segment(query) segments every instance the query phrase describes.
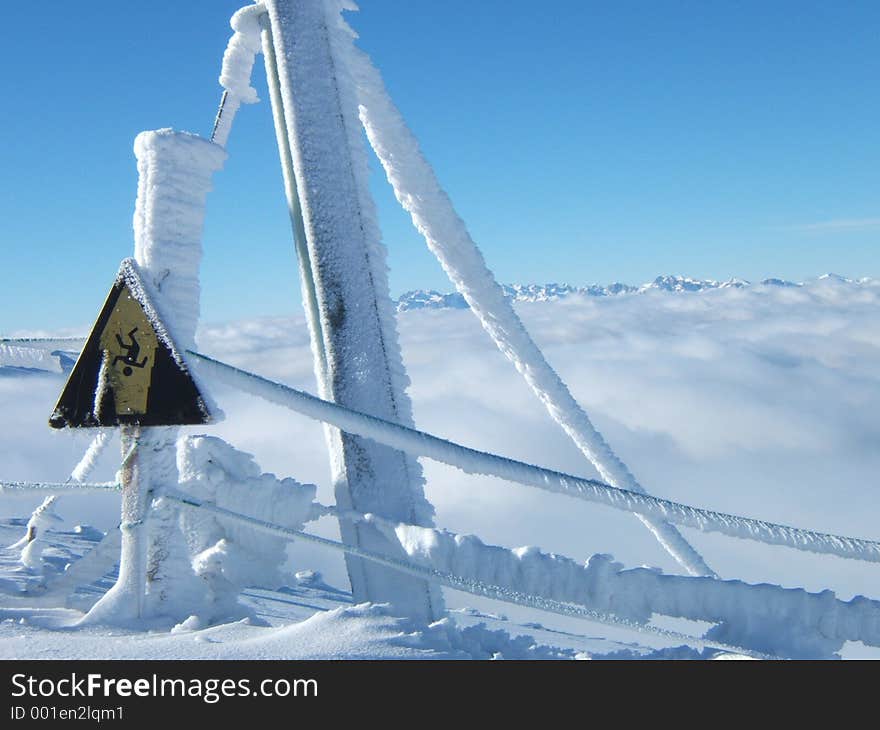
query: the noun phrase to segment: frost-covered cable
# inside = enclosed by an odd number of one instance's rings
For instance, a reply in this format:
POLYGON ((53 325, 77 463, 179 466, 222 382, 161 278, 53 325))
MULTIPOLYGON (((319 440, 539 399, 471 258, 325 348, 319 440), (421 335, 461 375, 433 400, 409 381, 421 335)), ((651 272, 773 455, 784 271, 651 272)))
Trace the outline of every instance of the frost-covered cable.
POLYGON ((698 647, 714 648, 759 658, 770 659, 780 658, 747 648, 709 640, 643 623, 636 622, 574 604, 525 593, 501 586, 438 570, 318 536, 299 530, 245 516, 166 488, 163 497, 191 509, 207 512, 270 534, 310 543, 365 559, 415 577, 421 578, 438 585, 479 596, 558 614, 615 626, 638 632, 651 634, 675 641, 683 641, 698 647))
POLYGON ((55 348, 61 345, 77 345, 82 346, 85 340, 84 337, 21 337, 14 338, 8 337, 6 338, 0 338, 0 345, 14 345, 47 349, 55 348))
POLYGON ((68 495, 115 491, 122 489, 117 482, 92 483, 54 482, 0 481, 0 495, 6 494, 10 495, 14 494, 35 493, 43 495, 53 494, 58 495, 68 495))
POLYGON ((236 113, 242 103, 255 103, 259 101, 256 90, 251 86, 251 77, 256 55, 261 51, 262 45, 259 17, 266 12, 260 3, 241 8, 231 17, 230 24, 234 32, 229 41, 224 53, 219 81, 224 91, 210 140, 225 148, 236 113))
MULTIPOLYGON (((328 3, 328 19, 337 67, 353 79, 359 93, 361 121, 399 202, 410 214, 415 225, 451 280, 500 350, 510 359, 548 411, 595 467, 603 480, 616 487, 639 493, 647 493, 610 447, 532 339, 488 267, 481 253, 420 149, 418 142, 390 97, 379 72, 366 54, 353 45, 355 35, 339 14, 346 3, 328 3)), ((715 576, 701 556, 672 525, 657 517, 640 514, 640 518, 663 546, 690 574, 715 576)))
POLYGON ((415 456, 421 456, 454 466, 467 473, 488 475, 618 509, 696 529, 811 552, 871 562, 880 562, 880 542, 819 532, 695 507, 608 485, 600 481, 571 475, 470 448, 423 432, 355 411, 218 361, 194 351, 186 351, 201 372, 235 387, 306 416, 335 426, 344 431, 372 439, 415 456))

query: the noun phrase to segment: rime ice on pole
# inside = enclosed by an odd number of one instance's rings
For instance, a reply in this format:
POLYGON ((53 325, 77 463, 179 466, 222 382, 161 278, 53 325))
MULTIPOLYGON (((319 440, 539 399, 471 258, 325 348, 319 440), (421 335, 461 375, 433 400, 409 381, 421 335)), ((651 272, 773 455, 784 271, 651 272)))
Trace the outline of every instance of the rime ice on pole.
POLYGON ((260 52, 262 44, 259 16, 265 12, 261 5, 250 5, 242 8, 231 17, 230 24, 234 31, 224 53, 219 81, 225 91, 221 108, 216 121, 212 139, 217 144, 225 147, 229 136, 234 118, 242 103, 252 104, 259 101, 256 90, 250 85, 255 56, 260 52))
MULTIPOLYGON (((278 76, 280 104, 273 104, 283 157, 288 146, 295 175, 307 256, 299 258, 303 279, 314 284, 313 350, 321 395, 344 405, 397 422, 412 423, 412 412, 388 287, 385 255, 369 190, 369 172, 352 81, 337 59, 335 29, 339 8, 322 0, 264 0, 270 18, 278 76)), ((424 525, 433 524, 433 509, 424 494, 424 481, 419 463, 405 454, 328 427, 326 432, 337 502, 340 506, 424 525)), ((425 581, 398 574, 349 555, 345 558, 355 600, 390 602, 406 616, 432 621, 444 614, 441 592, 425 581)), ((400 555, 400 547, 367 526, 356 528, 344 518, 339 523, 344 543, 400 555)))
POLYGON ((193 134, 166 129, 139 133, 134 145, 139 175, 137 202, 134 215, 135 259, 155 290, 164 321, 171 331, 173 339, 182 350, 194 348, 200 301, 199 271, 202 255, 202 235, 204 226, 206 198, 211 189, 213 174, 221 169, 227 154, 221 147, 193 134))
MULTIPOLYGON (((207 193, 211 190, 213 174, 221 168, 227 156, 222 147, 189 133, 163 129, 139 134, 134 144, 139 176, 137 197, 133 222, 136 267, 145 288, 143 299, 154 307, 144 306, 148 319, 156 325, 158 337, 177 344, 176 352, 194 348, 200 296, 199 273, 207 193)), ((158 427, 123 434, 123 449, 136 455, 132 473, 137 475, 137 495, 123 495, 123 533, 119 580, 88 614, 87 622, 130 623, 146 617, 185 618, 190 607, 205 603, 205 585, 193 572, 187 546, 180 529, 177 508, 160 499, 163 486, 177 486, 176 444, 178 428, 158 427), (143 602, 135 597, 143 594, 143 576, 148 580, 143 602), (144 521, 148 510, 151 519, 144 521)))

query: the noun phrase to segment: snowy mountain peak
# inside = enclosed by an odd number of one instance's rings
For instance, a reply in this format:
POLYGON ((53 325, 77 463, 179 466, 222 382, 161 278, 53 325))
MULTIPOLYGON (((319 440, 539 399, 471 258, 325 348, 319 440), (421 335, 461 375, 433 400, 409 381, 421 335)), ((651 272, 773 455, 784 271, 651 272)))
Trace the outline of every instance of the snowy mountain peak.
POLYGON ((734 288, 741 289, 752 285, 750 281, 734 277, 733 277, 719 284, 719 288, 734 288))
POLYGON ((638 288, 639 293, 655 289, 674 292, 695 292, 719 287, 719 282, 712 280, 704 280, 672 275, 657 276, 653 282, 645 284, 638 288))
POLYGON ((767 278, 759 282, 765 286, 792 287, 797 287, 804 286, 800 283, 794 282, 787 280, 776 278, 767 278))
MULTIPOLYGON (((506 296, 517 302, 534 302, 555 300, 574 295, 601 297, 650 292, 695 293, 718 289, 743 289, 754 286, 777 287, 803 287, 803 283, 777 278, 766 278, 755 284, 747 280, 733 277, 724 281, 694 278, 676 275, 662 275, 647 283, 637 286, 617 282, 607 285, 594 284, 583 287, 557 283, 537 284, 504 284, 502 288, 506 296)), ((397 301, 397 311, 406 311, 414 309, 466 309, 468 305, 462 295, 456 292, 444 293, 433 290, 413 290, 404 293, 397 301)), ((874 281, 869 278, 854 280, 832 273, 819 276, 815 281, 833 283, 865 285, 874 281)))

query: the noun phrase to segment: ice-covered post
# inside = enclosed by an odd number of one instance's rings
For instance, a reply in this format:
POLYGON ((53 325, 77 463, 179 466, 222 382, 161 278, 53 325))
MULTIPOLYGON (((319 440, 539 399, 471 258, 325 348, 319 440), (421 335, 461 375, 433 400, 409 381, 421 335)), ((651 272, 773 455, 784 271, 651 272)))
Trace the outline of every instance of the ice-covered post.
MULTIPOLYGON (((399 348, 393 306, 389 296, 385 255, 368 186, 369 169, 351 80, 340 77, 334 57, 338 24, 328 24, 329 13, 338 13, 338 5, 324 0, 265 0, 270 22, 264 25, 264 54, 311 335, 320 395, 345 406, 406 425, 412 424, 412 408, 405 390, 408 383, 399 348)), ((433 510, 424 495, 421 469, 415 460, 392 448, 328 427, 326 431, 337 504, 343 509, 372 513, 390 520, 431 526, 433 510)), ((443 612, 442 597, 436 587, 421 579, 404 575, 349 555, 346 562, 355 601, 389 602, 402 614, 421 620, 434 620, 443 612)), ((341 517, 340 528, 344 543, 404 559, 403 547, 374 526, 341 517)))
MULTIPOLYGON (((227 154, 220 146, 190 133, 165 129, 140 133, 133 144, 138 166, 139 178, 134 220, 135 259, 148 285, 152 287, 165 326, 180 350, 194 349, 200 297, 199 275, 206 197, 211 188, 212 175, 222 167, 227 154)), ((115 620, 177 613, 168 601, 172 594, 183 612, 195 605, 204 591, 191 569, 188 551, 179 526, 177 507, 160 499, 152 505, 164 486, 176 487, 178 480, 176 457, 177 427, 123 427, 123 533, 119 581, 92 610, 92 618, 115 620)))
MULTIPOLYGON (((134 222, 135 259, 154 288, 167 326, 180 349, 194 349, 200 306, 199 272, 202 255, 202 238, 207 193, 211 190, 213 173, 221 169, 227 155, 222 147, 193 134, 165 129, 140 133, 135 141, 134 149, 138 164, 139 180, 134 222)), ((177 508, 164 503, 155 512, 149 526, 149 545, 147 559, 147 607, 150 612, 162 613, 172 577, 183 583, 195 580, 189 565, 188 551, 178 527, 177 508)), ((140 439, 140 458, 147 463, 151 491, 164 485, 176 486, 178 481, 176 458, 177 427, 143 429, 140 439)), ((175 585, 174 590, 179 597, 186 591, 183 585, 175 585)))
POLYGON ((130 601, 127 608, 137 619, 143 615, 146 584, 146 572, 148 547, 146 531, 143 526, 148 506, 149 474, 144 472, 148 462, 139 453, 140 426, 122 426, 121 431, 121 440, 123 459, 120 470, 120 482, 122 486, 121 515, 120 529, 122 533, 120 564, 116 591, 130 601))

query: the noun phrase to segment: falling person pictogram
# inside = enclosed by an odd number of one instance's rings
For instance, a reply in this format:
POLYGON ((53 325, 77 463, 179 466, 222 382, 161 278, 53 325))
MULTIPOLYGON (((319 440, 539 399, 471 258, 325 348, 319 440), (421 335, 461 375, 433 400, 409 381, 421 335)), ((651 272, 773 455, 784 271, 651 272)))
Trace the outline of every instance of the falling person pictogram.
POLYGON ((115 336, 120 347, 126 350, 126 355, 117 355, 114 359, 114 365, 118 362, 122 362, 125 366, 122 371, 124 375, 128 377, 134 373, 133 368, 141 369, 145 367, 149 358, 145 357, 140 363, 137 359, 140 352, 140 345, 137 341, 134 335, 138 331, 139 327, 134 327, 126 334, 131 344, 125 344, 118 332, 115 336))

